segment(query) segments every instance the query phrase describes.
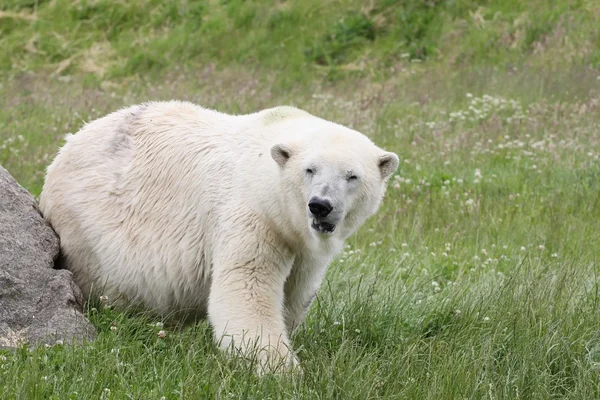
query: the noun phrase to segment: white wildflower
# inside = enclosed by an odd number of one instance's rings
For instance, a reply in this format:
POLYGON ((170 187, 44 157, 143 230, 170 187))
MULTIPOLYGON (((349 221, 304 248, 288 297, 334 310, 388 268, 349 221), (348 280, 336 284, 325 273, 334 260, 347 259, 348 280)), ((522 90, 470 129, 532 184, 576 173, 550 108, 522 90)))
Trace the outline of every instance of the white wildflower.
POLYGON ((471 198, 470 198, 465 201, 465 205, 467 209, 469 212, 473 210, 475 205, 475 200, 471 198))

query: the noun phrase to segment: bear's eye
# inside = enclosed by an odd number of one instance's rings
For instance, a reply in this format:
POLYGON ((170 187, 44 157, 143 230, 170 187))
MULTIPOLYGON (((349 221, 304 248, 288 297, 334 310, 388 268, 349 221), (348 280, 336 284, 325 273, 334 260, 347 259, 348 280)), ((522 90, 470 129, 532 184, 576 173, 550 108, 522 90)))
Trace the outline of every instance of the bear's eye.
POLYGON ((307 168, 305 172, 307 173, 305 174, 312 175, 313 175, 315 171, 313 168, 307 168))

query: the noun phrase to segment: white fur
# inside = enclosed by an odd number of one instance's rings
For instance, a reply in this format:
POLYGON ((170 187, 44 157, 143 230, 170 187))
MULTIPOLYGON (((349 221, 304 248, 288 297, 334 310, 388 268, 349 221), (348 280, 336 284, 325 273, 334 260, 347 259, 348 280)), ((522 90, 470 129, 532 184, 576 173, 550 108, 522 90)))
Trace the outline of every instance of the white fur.
POLYGON ((136 305, 159 312, 208 317, 222 346, 245 351, 252 341, 265 348, 260 357, 263 369, 268 363, 283 361, 287 367, 297 362, 289 347, 289 335, 302 320, 324 276, 328 264, 343 245, 344 240, 376 211, 385 192, 387 180, 398 164, 397 155, 382 151, 363 134, 290 107, 279 107, 247 115, 231 116, 184 102, 151 102, 119 110, 84 126, 79 133, 70 136, 49 168, 40 201, 41 210, 59 235, 65 263, 86 295, 107 295, 116 306, 136 305), (330 198, 337 227, 332 234, 322 234, 312 229, 307 203, 314 194, 330 198), (348 173, 356 174, 357 180, 349 180, 348 173), (311 176, 305 170, 315 168, 311 176))

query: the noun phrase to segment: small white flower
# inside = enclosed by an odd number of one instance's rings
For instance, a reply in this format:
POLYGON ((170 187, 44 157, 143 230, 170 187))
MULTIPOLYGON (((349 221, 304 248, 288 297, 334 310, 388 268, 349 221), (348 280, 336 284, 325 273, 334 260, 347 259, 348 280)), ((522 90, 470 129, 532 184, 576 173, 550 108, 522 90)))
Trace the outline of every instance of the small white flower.
POLYGON ((558 256, 558 254, 556 253, 552 253, 551 257, 553 258, 557 258, 558 256))
POLYGON ((56 345, 63 345, 64 343, 65 342, 61 339, 57 339, 59 340, 56 340, 56 345))
POLYGON ((476 169, 474 175, 475 179, 482 179, 482 174, 480 170, 481 169, 476 169))
POLYGON ((403 248, 404 248, 408 247, 408 244, 404 242, 401 244, 402 249, 403 248))
POLYGON ((545 248, 546 247, 542 244, 541 243, 538 247, 539 250, 544 250, 545 248))
POLYGON ((114 332, 116 332, 118 330, 117 326, 114 326, 114 325, 110 327, 110 330, 114 332))
POLYGON ((167 337, 167 332, 163 330, 160 330, 157 334, 158 338, 163 339, 167 337))
POLYGON ((486 317, 483 318, 483 322, 487 322, 491 319, 490 318, 486 316, 486 317))
POLYGON ((164 323, 162 322, 156 322, 155 326, 159 328, 163 328, 164 327, 164 323))
POLYGON ((521 246, 520 249, 523 253, 524 252, 526 251, 526 247, 525 246, 521 246))
POLYGON ((109 298, 108 300, 108 296, 104 295, 101 295, 99 298, 100 302, 105 305, 108 304, 109 298))
POLYGON ((482 249, 481 252, 483 255, 487 255, 488 254, 486 249, 482 249))
POLYGON ((360 329, 356 328, 358 329, 355 329, 355 332, 359 334, 361 333, 360 329))

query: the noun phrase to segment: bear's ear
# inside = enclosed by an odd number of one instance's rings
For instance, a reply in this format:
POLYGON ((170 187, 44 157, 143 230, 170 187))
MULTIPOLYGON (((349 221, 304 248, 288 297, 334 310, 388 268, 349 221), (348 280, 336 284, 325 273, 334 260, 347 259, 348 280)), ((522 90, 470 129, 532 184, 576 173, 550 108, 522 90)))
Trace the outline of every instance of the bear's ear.
POLYGON ((399 160, 398 156, 394 153, 389 152, 385 152, 379 157, 378 164, 380 171, 382 179, 388 178, 397 168, 399 164, 399 160))
POLYGON ((271 149, 271 156, 277 163, 280 167, 284 166, 291 156, 291 152, 290 148, 285 145, 281 144, 275 144, 271 149))

